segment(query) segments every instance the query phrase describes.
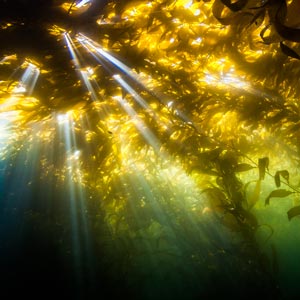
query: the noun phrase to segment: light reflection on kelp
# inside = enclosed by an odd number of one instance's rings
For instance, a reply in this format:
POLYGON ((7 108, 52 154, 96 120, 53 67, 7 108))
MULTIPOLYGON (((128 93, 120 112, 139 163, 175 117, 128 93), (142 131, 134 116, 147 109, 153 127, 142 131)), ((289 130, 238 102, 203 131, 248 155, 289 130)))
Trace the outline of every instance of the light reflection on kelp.
MULTIPOLYGON (((276 1, 263 5, 255 1, 238 1, 234 4, 215 0, 211 2, 185 1, 111 1, 97 21, 98 34, 66 32, 58 26, 51 26, 49 32, 57 38, 65 55, 69 54, 76 80, 62 69, 47 68, 50 64, 27 57, 24 61, 13 53, 5 53, 0 62, 0 158, 1 210, 0 248, 5 274, 3 281, 8 287, 13 283, 29 292, 29 283, 32 279, 45 289, 49 289, 47 281, 51 277, 53 295, 58 288, 63 294, 83 299, 98 293, 108 292, 112 297, 128 295, 132 299, 197 299, 227 295, 238 300, 246 295, 271 299, 290 298, 298 293, 294 279, 300 274, 291 257, 297 257, 299 209, 299 111, 297 86, 299 66, 296 54, 300 46, 288 34, 296 22, 288 5, 288 21, 283 25, 279 12, 283 9, 276 1)), ((14 26, 2 24, 3 31, 14 26)), ((72 1, 67 1, 62 7, 68 8, 72 1)))

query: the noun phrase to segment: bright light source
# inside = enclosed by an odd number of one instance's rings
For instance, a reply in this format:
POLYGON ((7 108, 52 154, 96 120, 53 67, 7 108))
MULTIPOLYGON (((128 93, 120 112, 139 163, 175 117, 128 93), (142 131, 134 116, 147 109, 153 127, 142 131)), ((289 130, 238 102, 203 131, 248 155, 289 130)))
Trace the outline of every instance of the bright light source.
POLYGON ((14 88, 13 91, 14 94, 19 94, 26 93, 26 87, 21 84, 20 84, 14 88))
POLYGON ((167 104, 168 108, 172 107, 173 103, 173 101, 169 101, 167 104))
POLYGON ((76 8, 80 8, 85 5, 89 3, 90 2, 92 1, 90 0, 84 0, 80 1, 80 2, 76 4, 76 8))
POLYGON ((189 1, 189 2, 184 5, 184 6, 187 10, 189 8, 193 5, 193 1, 189 1))
POLYGON ((79 35, 75 38, 80 42, 86 42, 86 39, 81 35, 79 35))
POLYGON ((200 37, 198 37, 198 38, 194 40, 191 44, 194 45, 198 45, 202 42, 202 38, 200 37))
POLYGON ((239 78, 236 77, 232 74, 228 73, 218 77, 219 76, 214 76, 210 74, 206 74, 205 77, 205 82, 208 84, 213 84, 217 86, 221 84, 223 84, 234 88, 238 88, 242 89, 249 88, 249 86, 247 82, 245 82, 239 78))
POLYGON ((12 138, 13 133, 11 131, 11 127, 13 122, 17 119, 18 115, 18 112, 16 111, 7 111, 9 112, 4 112, 0 113, 0 159, 2 159, 2 155, 3 157, 5 151, 3 150, 6 149, 8 146, 8 142, 10 138, 12 138))
POLYGON ((64 124, 69 121, 69 114, 67 113, 65 114, 61 114, 57 115, 57 120, 60 125, 64 124))
POLYGON ((69 157, 69 159, 74 160, 78 160, 80 158, 81 152, 80 150, 75 150, 69 157))
POLYGON ((224 76, 221 80, 223 83, 235 86, 237 88, 244 88, 248 86, 247 83, 244 82, 238 78, 235 77, 229 74, 228 74, 224 76))
POLYGON ((94 70, 90 67, 88 67, 87 66, 86 71, 89 75, 93 75, 94 74, 94 70))
POLYGON ((33 91, 37 81, 40 74, 40 70, 33 64, 25 61, 24 65, 28 65, 27 66, 20 80, 18 85, 14 88, 12 92, 15 94, 22 94, 26 93, 30 96, 31 95, 33 91))
POLYGON ((201 12, 200 9, 196 9, 194 13, 195 16, 199 16, 201 12))

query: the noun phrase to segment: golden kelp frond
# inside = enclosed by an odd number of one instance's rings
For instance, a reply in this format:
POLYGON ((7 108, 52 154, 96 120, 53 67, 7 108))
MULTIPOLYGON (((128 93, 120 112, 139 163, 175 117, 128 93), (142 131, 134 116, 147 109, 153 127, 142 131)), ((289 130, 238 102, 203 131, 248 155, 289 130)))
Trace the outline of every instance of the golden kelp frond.
MULTIPOLYGON (((89 260, 91 252, 103 257, 104 265, 114 272, 124 269, 120 274, 131 288, 133 281, 149 283, 148 278, 169 278, 177 265, 184 266, 177 272, 185 277, 186 266, 200 270, 201 277, 191 268, 195 281, 211 278, 215 290, 214 279, 230 266, 218 263, 228 257, 234 274, 239 270, 246 281, 258 282, 265 291, 265 278, 277 286, 264 249, 278 226, 277 218, 272 226, 272 209, 294 223, 299 214, 300 150, 299 92, 300 54, 296 14, 297 1, 220 0, 202 1, 191 0, 117 1, 59 1, 58 10, 48 7, 46 2, 40 1, 34 17, 26 16, 23 21, 11 22, 5 19, 0 25, 0 152, 1 173, 6 177, 3 184, 19 191, 18 197, 23 201, 23 189, 29 192, 24 197, 40 215, 40 219, 50 223, 56 245, 73 267, 77 284, 81 290, 80 280, 91 263, 98 265, 98 258, 89 260), (166 273, 160 273, 163 261, 171 266, 166 273), (261 242, 258 236, 265 228, 269 235, 261 242), (140 261, 150 263, 146 267, 140 261)), ((194 297, 175 295, 181 299, 200 297, 199 293, 194 297)), ((226 286, 225 277, 220 279, 222 290, 226 286)), ((149 296, 155 298, 151 281, 149 296)), ((43 227, 33 223, 38 229, 44 236, 43 227)), ((183 290, 189 290, 193 287, 188 283, 183 290)), ((93 265, 90 269, 96 274, 98 270, 93 265)), ((14 16, 11 4, 7 8, 14 16)), ((16 215, 11 203, 12 215, 16 215)))
MULTIPOLYGON (((290 135, 296 135, 297 122, 293 121, 297 113, 291 108, 299 93, 295 87, 299 63, 292 57, 288 55, 287 46, 297 52, 298 43, 291 41, 284 41, 284 46, 280 46, 275 37, 273 43, 274 26, 268 26, 274 16, 275 5, 269 9, 261 7, 254 1, 249 1, 245 6, 233 6, 224 1, 199 2, 195 1, 128 1, 124 3, 112 1, 97 22, 99 30, 93 37, 107 54, 125 64, 139 80, 129 83, 150 107, 146 110, 140 107, 126 89, 113 79, 117 68, 103 62, 93 60, 96 50, 87 53, 86 49, 74 39, 74 51, 79 53, 79 65, 75 65, 72 56, 72 74, 58 73, 49 63, 41 72, 41 77, 32 96, 40 102, 40 107, 28 101, 15 105, 14 109, 21 110, 26 123, 25 110, 30 121, 39 121, 52 116, 53 110, 63 114, 73 110, 78 112, 76 123, 80 115, 84 115, 87 119, 96 120, 95 113, 89 98, 101 102, 106 112, 101 116, 105 125, 107 113, 119 120, 123 120, 117 128, 125 127, 137 149, 142 149, 145 139, 138 129, 148 128, 157 138, 160 143, 158 148, 165 149, 177 143, 187 144, 200 135, 212 138, 216 144, 242 140, 247 140, 248 147, 258 135, 252 132, 262 132, 269 129, 284 137, 286 132, 290 135), (122 105, 130 105, 137 117, 123 116, 124 112, 122 105), (82 79, 83 74, 95 91, 86 91, 82 79), (273 122, 276 118, 284 125, 280 128, 275 128, 273 122), (175 134, 181 130, 185 131, 184 139, 175 134), (39 108, 45 117, 38 117, 39 108), (267 38, 269 27, 271 31, 269 39, 267 38), (120 102, 120 92, 124 99, 120 102), (30 116, 29 110, 35 111, 30 116), (83 107, 77 109, 77 104, 83 107)), ((63 29, 54 24, 49 31, 63 42, 63 29)), ((12 82, 8 82, 9 90, 4 88, 4 93, 19 88, 17 78, 13 78, 12 82)), ((288 3, 287 25, 294 23, 294 18, 288 3)), ((96 131, 88 129, 89 135, 87 139, 90 144, 95 139, 96 131)), ((195 146, 184 146, 183 148, 203 149, 202 144, 195 146)), ((65 2, 65 7, 70 9, 72 2, 65 2)), ((3 67, 7 66, 8 60, 4 59, 3 67)), ((51 61, 51 57, 46 57, 45 61, 51 61)))

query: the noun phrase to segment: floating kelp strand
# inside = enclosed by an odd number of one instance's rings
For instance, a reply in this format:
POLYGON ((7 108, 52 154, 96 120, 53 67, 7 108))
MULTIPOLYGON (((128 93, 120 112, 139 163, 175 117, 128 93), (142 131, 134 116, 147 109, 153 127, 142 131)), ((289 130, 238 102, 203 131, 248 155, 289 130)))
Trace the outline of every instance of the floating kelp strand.
MULTIPOLYGON (((297 181, 296 164, 289 168, 289 162, 298 157, 298 105, 288 108, 287 103, 297 103, 298 60, 283 55, 278 44, 265 45, 260 43, 259 32, 266 24, 268 16, 250 9, 246 6, 233 8, 236 12, 223 9, 219 17, 238 16, 232 24, 221 26, 211 13, 212 3, 185 1, 126 1, 111 1, 100 20, 111 24, 93 24, 95 32, 90 36, 108 53, 124 63, 148 84, 149 90, 113 70, 109 74, 109 64, 105 68, 93 63, 83 52, 87 65, 82 68, 88 82, 95 83, 92 102, 77 78, 72 84, 62 71, 59 76, 53 71, 42 76, 44 105, 50 109, 47 115, 42 106, 19 97, 20 102, 15 104, 25 123, 14 122, 14 131, 20 143, 31 135, 25 124, 37 125, 38 115, 53 116, 45 125, 43 134, 39 137, 52 152, 50 156, 42 156, 49 182, 53 170, 57 187, 67 181, 69 172, 74 171, 71 177, 75 184, 83 185, 92 195, 84 201, 95 208, 86 212, 87 219, 91 220, 98 261, 105 261, 101 268, 115 274, 121 286, 126 281, 143 296, 142 287, 156 295, 156 287, 165 288, 164 279, 170 280, 172 288, 165 295, 172 298, 174 287, 192 286, 196 281, 208 291, 210 277, 212 290, 237 297, 251 291, 256 297, 276 294, 275 284, 271 284, 273 254, 262 250, 255 237, 260 224, 265 222, 264 217, 271 223, 275 211, 280 214, 285 202, 262 209, 259 199, 274 182, 277 170, 288 170, 292 182, 297 181), (55 128, 66 128, 68 124, 74 127, 72 150, 65 151, 63 141, 49 132, 55 128), (146 143, 136 126, 138 122, 150 130, 160 143, 156 152, 146 143), (149 107, 140 106, 128 90, 119 86, 113 75, 119 75, 149 107), (119 105, 120 101, 134 109, 137 117, 132 119, 119 105), (258 158, 270 157, 270 170, 258 163, 258 158), (183 265, 190 268, 190 273, 180 273, 183 265), (177 282, 169 274, 179 274, 177 282), (160 151, 169 156, 160 159, 160 151), (244 182, 256 182, 248 188, 244 182), (169 218, 163 218, 158 212, 166 214, 169 218), (256 204, 250 211, 251 201, 256 204)), ((63 205, 68 199, 62 195, 53 202, 63 205)), ((280 185, 290 184, 280 175, 280 185)), ((297 52, 297 46, 283 42, 297 52)), ((188 299, 187 294, 182 293, 175 296, 188 299)), ((6 103, 5 92, 0 102, 6 103)), ((14 88, 18 80, 9 87, 14 88)), ((66 222, 61 216, 60 223, 66 222)), ((38 92, 35 97, 40 101, 38 92)))
POLYGON ((281 42, 280 43, 280 47, 283 53, 288 56, 299 60, 300 59, 300 55, 292 49, 281 42))
POLYGON ((300 206, 296 206, 292 208, 287 212, 287 214, 289 221, 293 218, 300 215, 300 206))
POLYGON ((296 192, 286 190, 284 189, 280 189, 272 191, 269 195, 265 200, 265 205, 269 205, 270 203, 270 199, 274 197, 281 198, 287 197, 288 196, 296 192))

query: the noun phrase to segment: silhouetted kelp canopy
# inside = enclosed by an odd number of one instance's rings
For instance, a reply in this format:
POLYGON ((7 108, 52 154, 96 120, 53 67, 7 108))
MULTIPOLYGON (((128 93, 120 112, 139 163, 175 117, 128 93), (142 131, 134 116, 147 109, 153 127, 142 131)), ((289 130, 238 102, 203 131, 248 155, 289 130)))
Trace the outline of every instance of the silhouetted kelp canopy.
POLYGON ((225 294, 239 300, 246 295, 268 299, 288 299, 298 293, 297 286, 291 287, 283 277, 288 273, 284 237, 298 226, 300 211, 299 143, 300 135, 299 105, 300 51, 300 2, 276 0, 262 1, 250 0, 180 1, 58 1, 0 0, 0 97, 1 217, 0 244, 1 264, 6 272, 2 280, 7 287, 19 286, 32 296, 40 295, 28 287, 33 280, 52 296, 59 290, 62 294, 80 299, 109 293, 112 298, 126 295, 132 299, 204 299, 225 294))

